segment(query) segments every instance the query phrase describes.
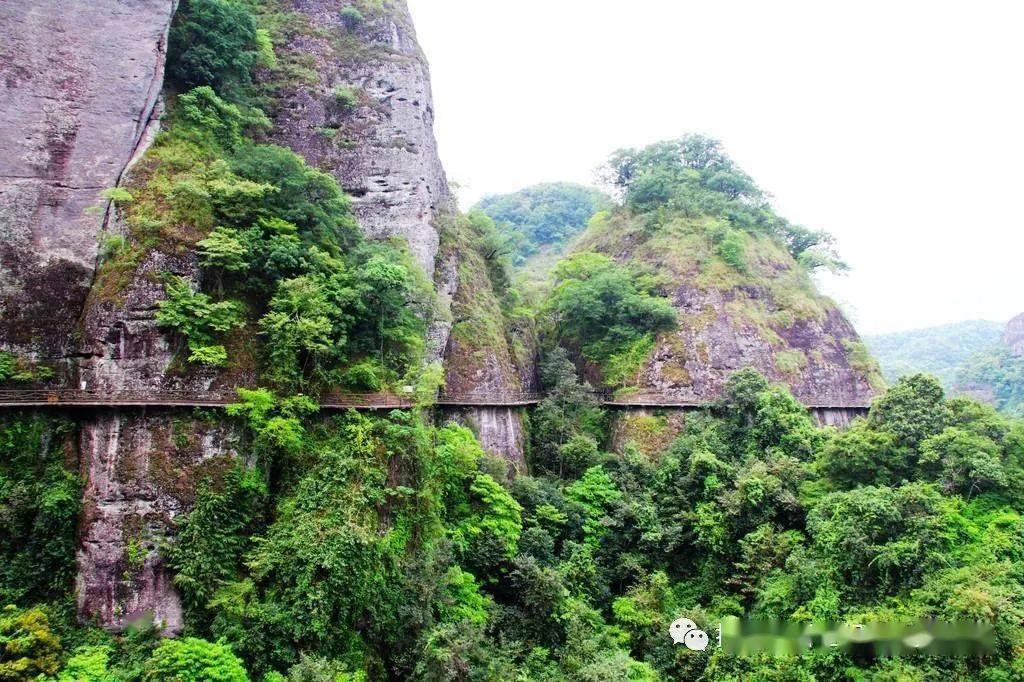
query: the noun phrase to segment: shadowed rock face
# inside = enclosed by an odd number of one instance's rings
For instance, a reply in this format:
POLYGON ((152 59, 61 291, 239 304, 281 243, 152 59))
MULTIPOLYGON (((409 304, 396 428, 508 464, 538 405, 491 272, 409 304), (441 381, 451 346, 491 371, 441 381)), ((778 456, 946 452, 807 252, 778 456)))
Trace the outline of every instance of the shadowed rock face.
POLYGON ((1010 320, 1005 329, 1002 339, 1002 343, 1009 348, 1014 355, 1020 356, 1024 356, 1024 313, 1010 320))
POLYGON ((162 85, 166 38, 175 0, 52 0, 45 2, 0 2, 0 173, 0 346, 57 357, 67 353, 95 264, 98 234, 106 220, 102 214, 86 214, 84 209, 97 203, 97 193, 115 184, 143 139, 162 85))
POLYGON ((231 462, 237 437, 231 427, 195 422, 168 411, 148 412, 140 411, 105 412, 82 423, 80 446, 84 461, 86 484, 80 528, 77 599, 80 619, 117 629, 138 619, 150 619, 166 626, 166 634, 177 634, 183 626, 182 605, 171 580, 172 576, 158 552, 158 546, 175 532, 175 519, 192 506, 198 482, 205 475, 216 475, 231 462))

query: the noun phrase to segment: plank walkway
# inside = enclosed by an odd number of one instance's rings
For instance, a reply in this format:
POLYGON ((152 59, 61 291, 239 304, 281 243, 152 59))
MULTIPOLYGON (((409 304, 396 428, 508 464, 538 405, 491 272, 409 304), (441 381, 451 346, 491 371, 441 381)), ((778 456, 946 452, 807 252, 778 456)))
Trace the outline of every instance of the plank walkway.
MULTIPOLYGON (((110 392, 93 389, 0 389, 0 408, 35 407, 114 407, 127 406, 206 407, 217 408, 239 401, 234 391, 212 391, 201 394, 160 391, 120 391, 110 392)), ((413 396, 391 393, 361 393, 357 394, 327 394, 320 396, 319 403, 323 409, 334 410, 348 409, 369 410, 404 409, 415 407, 413 396)), ((544 397, 538 393, 510 393, 485 394, 465 393, 440 393, 435 405, 449 407, 523 407, 537 404, 544 397)), ((634 408, 699 409, 707 403, 658 394, 637 393, 620 396, 597 394, 603 404, 611 407, 634 408)), ((811 409, 845 409, 866 410, 869 405, 839 400, 818 400, 804 404, 811 409)))

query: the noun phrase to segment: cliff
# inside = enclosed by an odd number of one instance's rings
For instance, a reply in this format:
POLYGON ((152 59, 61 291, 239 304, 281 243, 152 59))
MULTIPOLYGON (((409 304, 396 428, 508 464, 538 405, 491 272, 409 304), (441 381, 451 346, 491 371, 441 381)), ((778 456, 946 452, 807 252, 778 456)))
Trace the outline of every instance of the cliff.
POLYGON ((1010 349, 1013 354, 1017 356, 1024 356, 1024 313, 1015 317, 1008 322, 1003 333, 1002 340, 1003 345, 1010 349))
MULTIPOLYGON (((196 392, 262 383, 252 326, 226 340, 232 361, 225 367, 187 363, 181 339, 156 321, 170 275, 201 291, 212 285, 197 255, 197 244, 212 228, 175 212, 173 186, 188 187, 187 166, 178 169, 173 136, 146 153, 158 127, 168 31, 175 7, 171 0, 143 0, 128 7, 119 2, 24 3, 0 7, 5 114, 0 124, 0 214, 5 231, 0 262, 0 345, 19 356, 31 355, 59 369, 59 380, 88 389, 196 392), (134 198, 123 206, 98 201, 100 192, 119 185, 134 198)), ((258 141, 284 146, 339 181, 360 229, 371 239, 400 241, 435 284, 439 301, 427 335, 427 359, 445 357, 452 391, 517 391, 523 388, 504 333, 495 347, 449 343, 449 332, 455 319, 494 315, 495 296, 472 240, 440 252, 442 231, 452 245, 466 238, 437 153, 428 69, 404 1, 381 6, 361 4, 358 23, 339 11, 352 3, 295 0, 254 6, 275 40, 277 68, 256 68, 256 97, 271 119, 270 128, 252 130, 258 141)), ((183 626, 182 607, 158 548, 175 535, 177 518, 190 509, 198 482, 232 460, 243 433, 235 423, 212 422, 180 410, 108 410, 80 420, 77 432, 85 494, 77 559, 79 616, 116 629, 139 618, 154 618, 174 634, 183 626)), ((471 424, 491 452, 523 466, 521 417, 513 411, 468 409, 447 417, 471 424)))
POLYGON ((437 217, 455 211, 433 133, 433 103, 427 62, 417 42, 410 14, 404 1, 388 3, 388 8, 363 12, 364 19, 357 25, 346 24, 340 10, 349 3, 324 0, 285 0, 280 10, 293 12, 288 39, 281 47, 281 60, 292 59, 303 66, 304 78, 272 83, 277 104, 271 113, 274 127, 269 139, 299 153, 310 165, 331 172, 352 199, 361 228, 372 238, 403 237, 427 274, 433 274, 439 241, 437 217))
POLYGON ((128 4, 115 0, 60 0, 46 3, 12 2, 0 4, 0 98, 4 103, 0 119, 0 346, 56 359, 73 350, 76 324, 93 275, 98 247, 97 238, 106 220, 104 213, 86 213, 87 208, 98 205, 98 193, 117 184, 127 164, 147 136, 162 85, 167 33, 175 0, 142 0, 128 4))
MULTIPOLYGON (((295 82, 271 82, 277 103, 270 115, 275 126, 267 139, 295 150, 311 165, 331 173, 351 198, 360 227, 370 238, 402 238, 436 286, 439 308, 428 332, 428 355, 445 363, 445 391, 460 394, 511 394, 523 390, 523 377, 533 375, 522 355, 517 356, 505 332, 506 323, 477 244, 479 236, 465 219, 457 216, 433 133, 434 112, 428 64, 418 44, 406 2, 391 2, 386 10, 363 11, 364 21, 347 25, 336 2, 321 0, 292 0, 281 7, 294 13, 282 59, 302 63, 306 77, 295 82)), ((475 428, 486 450, 524 467, 521 420, 513 411, 466 409, 453 416, 475 428)))

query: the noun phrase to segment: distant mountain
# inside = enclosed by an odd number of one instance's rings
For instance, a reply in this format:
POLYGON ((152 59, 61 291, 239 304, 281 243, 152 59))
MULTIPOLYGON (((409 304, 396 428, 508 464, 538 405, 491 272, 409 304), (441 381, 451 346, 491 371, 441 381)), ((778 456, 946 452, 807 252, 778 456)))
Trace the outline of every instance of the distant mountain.
POLYGON ((999 410, 1009 414, 1024 416, 1024 314, 1016 317, 1007 324, 998 344, 971 357, 957 375, 954 387, 954 392, 967 394, 994 405, 999 410))
POLYGON ((948 390, 955 385, 958 374, 971 358, 998 345, 1003 331, 1003 324, 990 321, 974 320, 903 332, 863 337, 865 342, 874 357, 879 361, 886 380, 892 383, 901 376, 922 372, 936 376, 948 390))
POLYGON ((569 183, 560 182, 537 184, 509 194, 486 196, 473 207, 472 211, 481 211, 490 217, 509 240, 515 264, 520 265, 528 258, 548 246, 561 246, 584 229, 592 216, 598 211, 610 205, 611 199, 602 192, 591 187, 569 183))

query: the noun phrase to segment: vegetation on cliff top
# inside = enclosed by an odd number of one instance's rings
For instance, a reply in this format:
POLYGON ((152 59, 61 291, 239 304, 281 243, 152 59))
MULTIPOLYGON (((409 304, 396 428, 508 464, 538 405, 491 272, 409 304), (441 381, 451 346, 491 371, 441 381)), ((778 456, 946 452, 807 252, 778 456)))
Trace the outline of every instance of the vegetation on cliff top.
POLYGON ((675 299, 675 326, 651 315, 648 329, 634 319, 625 325, 639 331, 643 339, 630 337, 616 342, 614 324, 605 318, 616 306, 595 296, 589 304, 559 311, 565 292, 559 265, 553 268, 555 287, 547 296, 548 306, 558 311, 546 337, 548 344, 561 344, 572 352, 592 381, 613 388, 635 386, 640 371, 656 347, 667 347, 672 356, 663 366, 665 380, 687 384, 690 380, 684 362, 700 353, 700 348, 680 347, 671 329, 699 334, 713 322, 723 318, 739 333, 756 333, 771 349, 771 364, 764 368, 798 384, 807 366, 825 364, 829 355, 876 387, 883 384, 869 355, 855 351, 860 348, 845 326, 832 321, 835 304, 817 292, 811 274, 820 267, 836 271, 846 267, 836 256, 831 236, 793 224, 774 213, 767 196, 725 154, 718 142, 701 136, 691 135, 642 148, 621 150, 612 155, 602 174, 619 195, 622 204, 597 213, 573 243, 573 259, 606 258, 619 277, 628 277, 644 295, 675 299), (602 319, 581 337, 579 332, 590 318, 602 319), (808 329, 812 330, 816 347, 807 347, 808 329), (598 359, 597 344, 606 346, 598 359), (791 331, 801 322, 800 333, 791 331))
POLYGON ((121 208, 129 235, 101 266, 98 290, 112 296, 125 287, 150 252, 196 253, 203 270, 202 287, 176 273, 163 273, 167 295, 156 318, 160 325, 178 333, 186 362, 216 367, 232 366, 227 347, 233 335, 259 339, 262 377, 280 388, 318 390, 329 386, 374 391, 401 381, 414 384, 422 356, 424 332, 433 307, 429 281, 399 244, 366 242, 358 228, 346 197, 333 177, 309 166, 290 149, 255 142, 250 136, 270 126, 249 73, 257 64, 270 65, 260 58, 268 33, 261 31, 258 18, 245 5, 227 0, 189 0, 175 17, 169 70, 176 83, 191 89, 173 100, 167 124, 129 182, 131 200, 121 208))

